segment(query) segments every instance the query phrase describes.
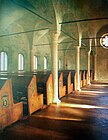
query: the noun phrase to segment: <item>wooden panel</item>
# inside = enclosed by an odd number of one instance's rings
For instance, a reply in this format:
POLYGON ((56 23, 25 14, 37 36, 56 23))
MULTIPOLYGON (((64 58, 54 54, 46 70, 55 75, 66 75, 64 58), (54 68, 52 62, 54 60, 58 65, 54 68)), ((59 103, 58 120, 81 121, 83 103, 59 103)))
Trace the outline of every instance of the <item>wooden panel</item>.
POLYGON ((11 80, 7 80, 4 84, 0 91, 0 129, 1 129, 13 123, 22 118, 23 114, 22 104, 21 102, 17 104, 15 104, 13 103, 12 90, 11 80))
POLYGON ((59 86, 59 98, 60 98, 66 95, 66 86, 63 85, 63 73, 61 73, 59 77, 59 84, 58 82, 59 86))
POLYGON ((90 70, 90 80, 92 83, 93 77, 93 70, 90 70))
POLYGON ((85 86, 85 71, 83 71, 83 81, 82 86, 85 86))
POLYGON ((66 85, 66 94, 72 93, 73 89, 73 83, 71 81, 71 74, 70 70, 62 70, 63 74, 63 85, 66 85))
POLYGON ((86 86, 87 84, 87 70, 84 70, 83 75, 83 86, 86 86))
POLYGON ((39 93, 43 93, 44 99, 44 104, 48 105, 53 102, 53 91, 52 78, 52 74, 48 72, 49 73, 38 73, 36 74, 37 80, 37 88, 39 93))
POLYGON ((71 72, 69 72, 67 80, 67 94, 74 92, 73 91, 73 83, 71 83, 71 72))
POLYGON ((88 71, 85 71, 85 85, 87 85, 87 82, 88 78, 87 80, 88 75, 88 71))
POLYGON ((15 102, 19 102, 22 101, 23 103, 23 114, 24 116, 29 115, 30 115, 34 112, 40 109, 41 107, 42 109, 43 103, 43 97, 41 103, 42 103, 41 106, 38 100, 37 86, 36 83, 36 76, 34 75, 33 77, 32 73, 30 76, 30 74, 28 75, 19 75, 21 76, 17 75, 11 76, 12 80, 12 87, 14 100, 15 102))
POLYGON ((83 71, 80 71, 80 87, 83 87, 83 71))
POLYGON ((47 81, 46 85, 46 89, 47 93, 46 91, 47 101, 46 100, 47 104, 48 105, 53 102, 53 90, 52 79, 52 75, 51 73, 47 81))
POLYGON ((77 89, 76 88, 76 74, 75 70, 71 70, 71 81, 73 84, 73 90, 77 89))
POLYGON ((34 112, 42 108, 43 106, 43 95, 38 95, 37 90, 36 80, 36 76, 33 76, 33 77, 28 87, 28 94, 27 92, 28 96, 28 107, 29 115, 30 115, 34 112))

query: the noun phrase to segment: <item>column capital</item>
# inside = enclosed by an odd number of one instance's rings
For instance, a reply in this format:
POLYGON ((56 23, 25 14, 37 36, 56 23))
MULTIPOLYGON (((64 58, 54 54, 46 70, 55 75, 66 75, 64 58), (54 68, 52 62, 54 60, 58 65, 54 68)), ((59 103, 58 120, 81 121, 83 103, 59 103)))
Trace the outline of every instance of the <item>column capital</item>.
POLYGON ((91 51, 89 49, 88 53, 90 56, 91 51))
POLYGON ((80 48, 82 47, 78 45, 76 46, 74 47, 76 48, 80 48))
POLYGON ((52 37, 53 35, 55 37, 56 35, 58 38, 61 32, 56 30, 51 30, 52 37))
POLYGON ((60 32, 56 31, 57 30, 53 30, 51 31, 52 41, 57 42, 58 42, 58 39, 60 35, 60 32))

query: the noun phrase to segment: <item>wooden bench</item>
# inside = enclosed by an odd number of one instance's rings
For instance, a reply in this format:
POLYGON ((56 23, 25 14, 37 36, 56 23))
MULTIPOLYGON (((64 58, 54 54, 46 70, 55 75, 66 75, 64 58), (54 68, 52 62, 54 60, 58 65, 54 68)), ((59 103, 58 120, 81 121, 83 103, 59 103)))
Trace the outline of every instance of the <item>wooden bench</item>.
POLYGON ((86 78, 85 74, 85 70, 80 70, 80 87, 83 87, 86 83, 85 78, 86 78))
POLYGON ((66 95, 66 85, 63 84, 63 72, 59 72, 58 75, 58 79, 59 77, 58 82, 58 97, 61 98, 66 95))
POLYGON ((37 86, 38 92, 39 92, 43 93, 44 99, 44 104, 48 105, 52 103, 53 101, 53 89, 52 80, 52 76, 51 72, 47 72, 49 73, 45 72, 41 73, 43 72, 40 73, 40 72, 36 74, 37 80, 37 86))
POLYGON ((43 106, 43 94, 38 94, 37 89, 36 80, 36 76, 28 75, 22 75, 18 76, 14 75, 15 76, 11 76, 12 82, 13 98, 15 102, 19 102, 22 101, 23 103, 23 112, 24 116, 29 115, 30 115, 36 111, 42 108, 43 106))
POLYGON ((66 94, 69 94, 73 92, 73 83, 71 81, 71 72, 68 70, 64 70, 62 71, 63 73, 63 85, 66 85, 66 94))
POLYGON ((83 86, 86 86, 87 84, 87 73, 88 75, 87 70, 84 70, 83 73, 83 86))
POLYGON ((81 69, 80 72, 80 89, 83 85, 83 73, 81 69))
POLYGON ((92 82, 94 78, 93 70, 90 70, 90 82, 92 82))
POLYGON ((12 91, 12 84, 10 79, 6 79, 8 80, 1 78, 0 81, 0 129, 2 129, 17 121, 21 119, 23 115, 23 106, 22 102, 21 102, 14 104, 13 100, 12 91))
POLYGON ((73 85, 73 91, 76 90, 76 71, 74 70, 70 70, 71 74, 71 81, 73 85))

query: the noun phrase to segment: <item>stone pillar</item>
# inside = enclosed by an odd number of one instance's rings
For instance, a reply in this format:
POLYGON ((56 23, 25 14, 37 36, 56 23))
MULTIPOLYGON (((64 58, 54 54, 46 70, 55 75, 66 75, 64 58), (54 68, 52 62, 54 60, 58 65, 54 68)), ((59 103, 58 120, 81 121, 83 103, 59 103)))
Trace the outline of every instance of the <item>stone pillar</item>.
POLYGON ((63 67, 65 71, 67 68, 67 63, 66 56, 66 52, 64 50, 64 67, 63 67))
POLYGON ((58 97, 58 41, 59 33, 55 31, 53 31, 52 34, 52 72, 53 86, 53 95, 54 95, 53 99, 53 103, 59 103, 60 101, 58 97))
POLYGON ((88 85, 92 84, 90 82, 90 55, 91 51, 92 39, 89 40, 90 42, 89 41, 90 45, 88 52, 88 62, 87 75, 87 85, 88 85))
MULTIPOLYGON (((94 62, 94 80, 97 80, 97 47, 95 47, 94 62)), ((95 46, 97 46, 97 40, 95 38, 95 46)))
POLYGON ((94 58, 94 80, 97 80, 97 75, 96 77, 97 73, 97 62, 96 64, 97 59, 97 55, 95 53, 94 58))
POLYGON ((34 70, 34 52, 33 47, 30 52, 30 69, 32 73, 34 70))
POLYGON ((80 91, 81 90, 80 87, 80 46, 77 46, 76 49, 76 77, 75 90, 80 91))
POLYGON ((88 85, 92 84, 90 82, 90 49, 88 52, 88 64, 87 77, 87 85, 88 85))

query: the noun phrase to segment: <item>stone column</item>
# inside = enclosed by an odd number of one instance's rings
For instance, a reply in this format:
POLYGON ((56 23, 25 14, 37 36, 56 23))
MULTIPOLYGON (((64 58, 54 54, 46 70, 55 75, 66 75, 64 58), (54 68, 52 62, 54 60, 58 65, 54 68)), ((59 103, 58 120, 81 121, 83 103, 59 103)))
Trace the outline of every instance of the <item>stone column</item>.
POLYGON ((96 64, 97 59, 97 55, 95 53, 94 58, 94 80, 97 80, 97 75, 96 77, 97 73, 97 62, 96 64))
POLYGON ((32 73, 34 70, 34 52, 33 47, 30 52, 30 69, 32 73))
POLYGON ((88 52, 88 64, 87 77, 87 85, 88 85, 92 84, 90 82, 90 49, 88 52))
MULTIPOLYGON (((94 62, 94 80, 97 80, 97 47, 95 47, 94 62)), ((97 40, 95 38, 95 46, 97 46, 97 40)))
POLYGON ((80 46, 77 46, 76 49, 76 78, 75 89, 76 91, 80 91, 81 90, 80 87, 80 46))
POLYGON ((63 67, 65 71, 67 68, 67 63, 66 56, 66 52, 64 50, 64 67, 63 67))
POLYGON ((90 44, 88 52, 88 62, 87 75, 87 85, 88 85, 92 84, 90 82, 90 55, 91 51, 92 39, 88 40, 91 42, 89 42, 90 44))
POLYGON ((52 34, 52 71, 53 85, 53 93, 54 91, 53 95, 54 95, 53 99, 53 103, 59 103, 60 101, 58 97, 58 41, 59 33, 55 31, 53 31, 52 34))

